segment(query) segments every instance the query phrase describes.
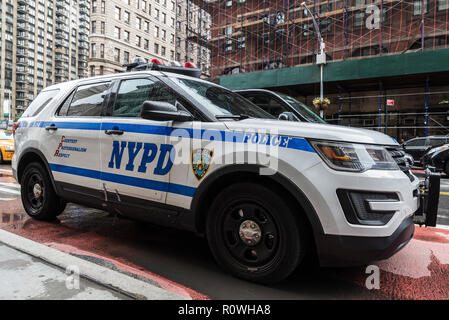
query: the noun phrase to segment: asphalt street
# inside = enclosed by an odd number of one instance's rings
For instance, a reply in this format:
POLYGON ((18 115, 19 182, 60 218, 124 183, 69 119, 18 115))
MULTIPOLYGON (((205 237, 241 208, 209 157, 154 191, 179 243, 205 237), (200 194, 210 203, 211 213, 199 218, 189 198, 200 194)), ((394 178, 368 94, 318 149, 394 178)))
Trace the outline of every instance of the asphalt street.
MULTIPOLYGON (((103 265, 111 266, 124 272, 137 274, 178 293, 184 292, 194 298, 231 299, 400 299, 443 298, 449 294, 449 269, 447 265, 449 261, 449 230, 439 229, 435 232, 430 229, 417 227, 414 239, 401 251, 391 259, 376 263, 382 271, 383 285, 380 290, 368 290, 365 286, 366 266, 354 268, 327 268, 307 267, 298 269, 288 280, 274 286, 262 286, 237 279, 223 271, 215 262, 205 240, 191 233, 130 220, 114 216, 106 212, 70 204, 62 215, 55 222, 44 222, 31 219, 26 216, 20 202, 20 193, 19 186, 12 177, 4 176, 0 178, 0 228, 35 241, 103 265), (418 292, 409 289, 418 286, 422 289, 418 292)), ((449 179, 443 179, 442 183, 438 224, 449 225, 449 179)), ((11 170, 9 165, 1 165, 0 170, 11 170)))

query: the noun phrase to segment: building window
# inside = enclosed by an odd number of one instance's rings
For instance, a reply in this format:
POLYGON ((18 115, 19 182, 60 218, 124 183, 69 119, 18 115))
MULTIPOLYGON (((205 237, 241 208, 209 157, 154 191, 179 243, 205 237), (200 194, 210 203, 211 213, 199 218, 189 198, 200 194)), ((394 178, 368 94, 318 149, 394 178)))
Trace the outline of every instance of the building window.
POLYGON ((159 28, 160 27, 156 26, 154 28, 154 37, 158 38, 159 36, 159 28))
POLYGON ((93 0, 92 3, 92 13, 96 13, 97 11, 97 0, 93 0))
POLYGON ((438 0, 438 9, 439 11, 448 10, 449 8, 449 1, 447 0, 438 0))
POLYGON ((96 33, 96 21, 92 21, 91 27, 91 31, 92 33, 96 33))
POLYGON ((149 33, 149 27, 150 25, 148 21, 144 21, 144 31, 148 33, 149 33))
POLYGON ((144 39, 144 49, 147 50, 149 49, 149 40, 148 39, 144 39))
POLYGON ((124 19, 125 23, 130 24, 130 13, 128 11, 124 11, 124 19))
POLYGON ((104 14, 105 14, 105 0, 102 0, 101 3, 101 13, 104 14))
POLYGON ((129 42, 130 40, 130 32, 125 30, 124 33, 124 41, 129 42))
POLYGON ((94 58, 96 57, 96 45, 97 44, 93 43, 91 45, 91 57, 94 58))
POLYGON ((166 55, 166 49, 163 45, 161 48, 161 55, 164 56, 166 55))
POLYGON ((115 7, 115 18, 116 20, 120 20, 121 18, 121 8, 117 7, 115 7))
POLYGON ((159 44, 155 43, 154 46, 154 52, 155 54, 159 54, 159 44))
POLYGON ((103 21, 101 21, 100 25, 101 25, 100 29, 102 30, 100 30, 101 34, 103 34, 104 36, 105 32, 105 22, 103 21))
POLYGON ((136 46, 140 47, 141 45, 141 37, 140 36, 136 36, 136 46))
POLYGON ((104 58, 104 47, 105 49, 104 45, 105 44, 100 44, 100 58, 104 58))
POLYGON ((93 77, 95 76, 95 66, 91 66, 90 69, 90 76, 93 77))
POLYGON ((114 61, 116 62, 120 62, 120 49, 116 48, 114 48, 114 61))
MULTIPOLYGON (((422 13, 422 0, 415 0, 413 3, 413 14, 416 15, 421 15, 422 13)), ((424 14, 427 13, 428 9, 428 1, 426 0, 424 0, 424 14)))
POLYGON ((116 39, 120 39, 120 28, 116 27, 114 27, 114 35, 116 39))
POLYGON ((129 52, 125 51, 124 52, 124 63, 129 63, 129 52))
POLYGON ((141 25, 142 19, 138 17, 136 19, 136 28, 140 30, 141 29, 141 25))

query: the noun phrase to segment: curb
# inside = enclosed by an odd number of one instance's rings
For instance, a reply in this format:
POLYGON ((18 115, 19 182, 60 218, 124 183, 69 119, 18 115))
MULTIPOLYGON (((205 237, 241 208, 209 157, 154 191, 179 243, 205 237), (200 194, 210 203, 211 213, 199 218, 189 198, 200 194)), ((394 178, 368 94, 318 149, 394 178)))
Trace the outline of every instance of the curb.
POLYGON ((65 270, 70 266, 77 266, 82 277, 118 291, 119 292, 140 300, 184 300, 185 298, 143 281, 134 278, 124 274, 68 254, 14 234, 0 229, 0 242, 8 246, 57 266, 65 270))

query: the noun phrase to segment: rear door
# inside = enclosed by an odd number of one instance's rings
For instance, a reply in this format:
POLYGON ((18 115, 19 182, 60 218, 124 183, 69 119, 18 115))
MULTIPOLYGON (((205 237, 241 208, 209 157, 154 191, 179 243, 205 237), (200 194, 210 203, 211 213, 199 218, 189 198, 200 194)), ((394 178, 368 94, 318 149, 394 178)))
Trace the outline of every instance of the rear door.
POLYGON ((46 156, 56 182, 60 186, 68 191, 74 189, 89 193, 100 188, 100 173, 99 132, 102 110, 111 85, 110 81, 78 86, 69 96, 60 107, 53 118, 44 125, 45 129, 40 148, 46 156))

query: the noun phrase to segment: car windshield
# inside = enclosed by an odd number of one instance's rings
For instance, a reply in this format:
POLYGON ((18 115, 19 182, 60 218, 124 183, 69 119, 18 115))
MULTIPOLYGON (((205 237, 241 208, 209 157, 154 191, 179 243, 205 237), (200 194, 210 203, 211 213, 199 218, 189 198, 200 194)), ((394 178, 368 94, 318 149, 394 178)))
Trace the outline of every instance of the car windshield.
POLYGON ((285 94, 276 92, 276 94, 277 94, 293 107, 300 115, 305 118, 307 122, 320 123, 328 123, 320 117, 314 112, 307 107, 306 105, 292 97, 285 94))
POLYGON ((204 106, 213 114, 218 118, 223 118, 237 116, 274 119, 274 117, 249 101, 237 94, 224 88, 205 81, 200 81, 177 77, 171 77, 172 82, 173 81, 204 106))
POLYGON ((8 131, 0 131, 0 140, 12 140, 13 138, 13 133, 8 131))

